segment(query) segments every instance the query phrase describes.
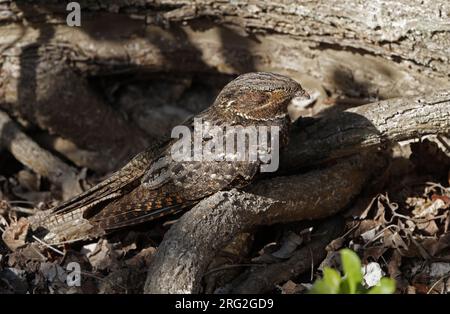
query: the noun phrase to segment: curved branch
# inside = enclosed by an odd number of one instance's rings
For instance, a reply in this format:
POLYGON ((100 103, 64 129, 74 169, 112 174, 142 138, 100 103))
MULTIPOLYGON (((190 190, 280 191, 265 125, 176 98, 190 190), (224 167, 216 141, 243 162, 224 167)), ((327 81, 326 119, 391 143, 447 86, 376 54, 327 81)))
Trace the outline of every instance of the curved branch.
POLYGON ((20 129, 4 112, 0 111, 0 145, 8 149, 15 158, 24 165, 28 167, 38 174, 49 179, 53 183, 57 186, 62 189, 63 198, 67 199, 82 192, 81 188, 78 183, 78 173, 76 169, 68 165, 61 160, 42 148, 24 133, 20 129))
POLYGON ((356 157, 325 169, 315 171, 302 175, 259 181, 252 189, 253 193, 233 190, 226 192, 220 192, 204 200, 184 215, 166 234, 154 258, 149 271, 144 292, 149 293, 198 293, 201 289, 201 279, 208 265, 217 252, 237 234, 260 225, 324 217, 328 216, 347 205, 360 191, 370 175, 377 167, 371 162, 371 167, 367 167, 366 160, 356 157), (292 191, 289 197, 287 190, 292 191), (280 195, 280 189, 285 191, 280 195))
POLYGON ((299 168, 350 155, 366 150, 372 149, 395 142, 406 140, 432 134, 450 134, 450 91, 445 91, 425 96, 398 98, 372 103, 340 112, 326 113, 315 123, 298 132, 293 132, 287 152, 282 157, 280 164, 285 169, 299 168))

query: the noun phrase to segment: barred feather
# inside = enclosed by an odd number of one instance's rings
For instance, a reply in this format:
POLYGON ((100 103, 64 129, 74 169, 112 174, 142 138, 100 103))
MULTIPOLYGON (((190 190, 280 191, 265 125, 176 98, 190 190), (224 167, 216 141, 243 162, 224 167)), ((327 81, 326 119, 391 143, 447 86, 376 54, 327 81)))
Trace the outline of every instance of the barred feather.
POLYGON ((142 187, 139 187, 128 194, 117 200, 110 203, 98 213, 88 219, 94 224, 97 224, 105 230, 109 230, 137 224, 155 219, 177 212, 192 204, 179 195, 172 195, 162 191, 162 189, 150 191, 142 187))

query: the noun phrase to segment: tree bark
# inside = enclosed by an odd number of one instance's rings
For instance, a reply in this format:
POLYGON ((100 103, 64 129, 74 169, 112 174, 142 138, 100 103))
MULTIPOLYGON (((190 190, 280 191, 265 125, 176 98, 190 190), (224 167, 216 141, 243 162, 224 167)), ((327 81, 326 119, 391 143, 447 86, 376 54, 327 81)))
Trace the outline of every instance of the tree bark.
POLYGON ((361 1, 356 4, 349 0, 294 3, 290 4, 279 1, 237 1, 233 2, 201 0, 193 1, 174 0, 150 1, 115 1, 113 5, 82 0, 82 27, 67 27, 66 22, 65 1, 2 1, 0 8, 0 106, 15 115, 19 115, 42 128, 70 140, 81 149, 97 152, 104 168, 95 170, 106 171, 117 167, 152 141, 107 104, 86 79, 121 73, 151 72, 190 73, 218 73, 235 74, 251 71, 277 71, 291 76, 300 81, 307 89, 320 92, 322 100, 329 93, 373 100, 424 94, 448 88, 450 33, 447 21, 450 10, 448 4, 431 1, 361 1))
POLYGON ((230 191, 217 193, 201 202, 183 216, 166 234, 151 264, 144 292, 149 293, 200 293, 203 274, 212 259, 221 248, 232 240, 235 235, 261 225, 327 217, 343 208, 360 192, 366 181, 384 163, 374 162, 375 158, 365 158, 356 157, 321 170, 313 171, 303 175, 284 177, 258 182, 247 192, 230 191))
POLYGON ((392 143, 433 134, 450 134, 450 94, 448 90, 425 96, 390 99, 365 105, 339 112, 323 113, 316 123, 292 133, 289 147, 280 162, 281 166, 287 170, 309 166, 329 160, 351 155, 355 153, 380 147, 388 147, 392 143))
POLYGON ((0 145, 9 150, 14 157, 25 166, 31 169, 36 173, 47 178, 61 190, 63 199, 68 199, 82 192, 81 188, 78 181, 78 171, 74 168, 68 165, 61 160, 42 148, 29 137, 21 131, 14 121, 11 120, 8 115, 0 111, 0 145))

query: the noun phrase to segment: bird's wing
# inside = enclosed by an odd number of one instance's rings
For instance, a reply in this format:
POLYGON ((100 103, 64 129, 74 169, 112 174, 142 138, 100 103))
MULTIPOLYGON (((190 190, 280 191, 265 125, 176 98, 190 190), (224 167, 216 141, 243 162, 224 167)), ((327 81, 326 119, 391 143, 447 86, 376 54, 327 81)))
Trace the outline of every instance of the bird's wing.
POLYGON ((143 176, 139 185, 130 192, 111 202, 95 213, 92 209, 85 212, 85 218, 105 230, 115 229, 155 219, 175 212, 195 204, 202 199, 214 193, 229 187, 242 186, 243 182, 249 182, 258 171, 259 162, 220 161, 178 161, 173 159, 167 149, 166 153, 162 155, 150 165, 143 176))
POLYGON ((85 217, 94 224, 105 230, 110 230, 124 227, 156 219, 179 211, 192 206, 202 199, 216 192, 227 188, 231 186, 240 185, 244 182, 248 182, 257 170, 256 164, 243 164, 240 166, 235 164, 222 162, 192 162, 187 165, 183 163, 178 168, 178 173, 165 181, 163 185, 155 189, 151 189, 147 186, 142 184, 129 193, 109 203, 97 213, 90 217, 85 217))
MULTIPOLYGON (((129 185, 129 191, 138 184, 140 179, 156 156, 161 152, 163 146, 162 143, 158 143, 153 146, 138 154, 122 168, 103 181, 84 192, 67 201, 60 204, 52 209, 53 212, 57 214, 64 213, 84 207, 88 207, 91 205, 98 204, 104 200, 110 200, 118 197, 127 192, 122 190, 129 185)), ((167 140, 163 143, 166 144, 167 140)))
MULTIPOLYGON (((137 188, 120 198, 108 204, 97 213, 90 217, 86 217, 90 222, 106 231, 133 225, 155 219, 178 211, 192 204, 181 196, 167 193, 161 189, 148 191, 140 185, 137 188)), ((89 215, 90 212, 85 213, 89 215)))
MULTIPOLYGON (((223 147, 225 140, 223 131, 225 127, 220 119, 207 110, 196 117, 199 118, 209 117, 206 120, 210 128, 203 126, 201 142, 197 143, 199 147, 196 147, 194 119, 191 119, 184 125, 189 128, 190 134, 189 143, 185 142, 184 137, 178 140, 174 139, 165 149, 159 157, 150 165, 141 179, 141 183, 147 190, 156 190, 164 186, 166 191, 175 194, 182 193, 185 199, 192 200, 200 199, 223 189, 232 184, 235 180, 244 181, 250 181, 259 169, 260 161, 256 160, 236 161, 238 153, 235 149, 231 152, 223 147), (188 160, 174 158, 174 151, 181 151, 188 146, 188 154, 194 159, 188 160), (200 149, 200 159, 196 159, 193 151, 200 149), (218 134, 214 131, 213 127, 218 127, 222 133, 218 134), (204 152, 213 152, 209 159, 204 152), (218 145, 222 146, 219 152, 215 154, 218 145), (223 137, 218 142, 217 137, 223 137)), ((245 148, 256 150, 258 149, 257 143, 253 143, 254 146, 245 148)))

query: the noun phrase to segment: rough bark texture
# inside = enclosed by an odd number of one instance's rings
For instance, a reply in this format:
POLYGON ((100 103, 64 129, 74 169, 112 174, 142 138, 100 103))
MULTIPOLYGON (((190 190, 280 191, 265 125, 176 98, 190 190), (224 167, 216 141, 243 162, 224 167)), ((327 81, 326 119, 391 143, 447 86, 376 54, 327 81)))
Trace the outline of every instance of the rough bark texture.
POLYGON ((166 234, 155 256, 149 271, 145 288, 145 293, 197 293, 201 291, 201 279, 208 265, 217 252, 232 239, 235 235, 260 225, 327 217, 346 206, 361 190, 366 181, 377 168, 376 163, 372 163, 368 167, 369 159, 353 158, 349 161, 345 161, 323 170, 313 171, 303 175, 284 177, 275 180, 261 181, 251 188, 251 192, 239 192, 235 190, 217 193, 201 202, 181 218, 166 234))
POLYGON ((281 162, 282 167, 289 169, 306 166, 329 159, 334 159, 391 143, 432 134, 450 134, 450 93, 445 91, 427 96, 391 99, 380 102, 373 103, 339 112, 325 114, 315 123, 298 132, 293 132, 288 149, 281 162))
POLYGON ((72 141, 81 148, 98 153, 98 159, 103 160, 103 171, 115 168, 150 142, 140 131, 126 123, 121 115, 110 108, 88 83, 87 78, 95 78, 105 74, 143 72, 199 72, 235 74, 248 71, 263 70, 276 71, 290 75, 302 82, 307 89, 317 91, 326 97, 326 91, 356 97, 384 99, 414 94, 422 94, 448 88, 450 32, 447 21, 450 10, 448 4, 431 1, 349 1, 325 1, 294 3, 279 1, 237 1, 233 2, 201 0, 193 1, 168 0, 158 1, 131 1, 117 0, 114 4, 82 1, 82 27, 69 27, 65 25, 65 1, 2 1, 0 8, 0 105, 11 113, 18 114, 41 127, 72 141))
POLYGON ((39 146, 32 139, 22 132, 15 122, 10 119, 8 115, 0 111, 0 145, 9 150, 16 159, 39 175, 47 178, 59 188, 62 190, 63 199, 67 199, 76 195, 82 192, 78 182, 78 171, 74 168, 66 164, 61 160, 39 146))

